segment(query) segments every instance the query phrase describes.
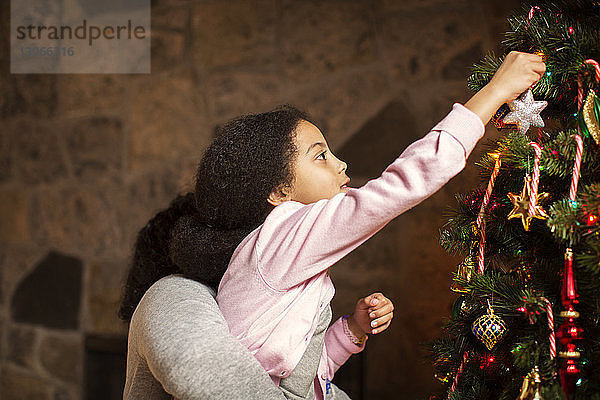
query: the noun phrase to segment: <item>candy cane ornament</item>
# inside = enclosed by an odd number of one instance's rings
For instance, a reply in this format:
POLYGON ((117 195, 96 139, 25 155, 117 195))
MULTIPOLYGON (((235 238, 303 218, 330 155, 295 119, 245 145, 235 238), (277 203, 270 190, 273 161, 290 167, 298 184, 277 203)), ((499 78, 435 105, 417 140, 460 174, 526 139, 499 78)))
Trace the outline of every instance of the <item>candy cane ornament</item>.
POLYGON ((464 370, 466 363, 468 359, 468 352, 465 351, 463 354, 463 357, 460 365, 455 376, 455 378, 448 394, 448 399, 450 399, 451 395, 455 392, 458 382, 458 381, 464 370))
POLYGON ((532 179, 530 183, 530 195, 528 212, 530 218, 535 217, 538 198, 538 191, 540 172, 541 148, 538 143, 532 142, 528 144, 534 148, 535 154, 532 179))
POLYGON ((527 19, 527 27, 525 28, 528 28, 531 20, 532 19, 535 12, 536 11, 542 12, 540 11, 542 11, 539 6, 532 6, 530 10, 527 19))
POLYGON ((484 272, 484 254, 486 238, 486 225, 484 215, 492 193, 496 178, 498 176, 501 166, 501 159, 499 153, 495 153, 491 156, 496 159, 495 165, 491 175, 490 180, 486 189, 476 222, 480 232, 480 240, 478 258, 478 272, 483 275, 484 272))
POLYGON ((580 174, 580 170, 582 158, 583 148, 583 141, 580 135, 572 135, 575 139, 577 148, 576 147, 576 152, 571 183, 569 195, 569 199, 573 202, 575 201, 578 184, 580 174))
POLYGON ((556 356, 556 341, 554 329, 554 320, 552 306, 549 300, 545 297, 541 297, 541 300, 545 303, 546 309, 547 314, 548 326, 550 330, 549 338, 550 348, 550 356, 553 360, 556 356))

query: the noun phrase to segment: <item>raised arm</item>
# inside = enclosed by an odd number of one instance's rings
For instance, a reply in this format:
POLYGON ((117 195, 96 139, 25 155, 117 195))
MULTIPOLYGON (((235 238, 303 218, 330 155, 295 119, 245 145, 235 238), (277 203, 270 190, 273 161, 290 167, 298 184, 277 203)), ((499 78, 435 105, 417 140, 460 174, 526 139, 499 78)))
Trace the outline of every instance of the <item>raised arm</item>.
POLYGON ((356 189, 350 189, 329 199, 306 205, 293 201, 287 201, 276 207, 267 218, 258 235, 257 242, 259 269, 267 283, 277 289, 284 289, 295 285, 323 271, 368 239, 395 217, 411 208, 433 194, 449 180, 464 168, 467 157, 485 130, 481 118, 457 102, 449 114, 424 137, 411 144, 379 177, 356 189))

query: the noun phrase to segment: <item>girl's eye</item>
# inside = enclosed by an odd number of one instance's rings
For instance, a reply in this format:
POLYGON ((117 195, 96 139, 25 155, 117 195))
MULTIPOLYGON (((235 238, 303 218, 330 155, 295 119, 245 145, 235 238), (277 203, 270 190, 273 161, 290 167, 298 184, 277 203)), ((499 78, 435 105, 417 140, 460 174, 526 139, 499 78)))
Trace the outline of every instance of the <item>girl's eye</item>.
POLYGON ((321 153, 317 156, 317 159, 321 159, 323 160, 327 159, 325 157, 326 151, 325 151, 321 153))

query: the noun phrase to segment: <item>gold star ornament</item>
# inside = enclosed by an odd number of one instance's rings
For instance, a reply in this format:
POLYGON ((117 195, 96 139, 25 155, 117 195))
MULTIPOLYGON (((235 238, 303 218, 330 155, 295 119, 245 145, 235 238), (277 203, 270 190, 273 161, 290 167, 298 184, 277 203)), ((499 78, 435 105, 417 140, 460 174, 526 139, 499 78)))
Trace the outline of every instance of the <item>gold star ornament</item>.
POLYGON ((529 214, 529 207, 531 191, 531 177, 526 176, 524 180, 524 186, 520 195, 512 193, 508 193, 508 196, 514 207, 508 215, 507 219, 517 218, 521 218, 522 223, 525 231, 529 231, 530 222, 534 218, 543 220, 548 218, 548 216, 542 208, 540 203, 545 200, 550 195, 547 193, 538 193, 536 196, 536 200, 535 211, 531 217, 529 214))

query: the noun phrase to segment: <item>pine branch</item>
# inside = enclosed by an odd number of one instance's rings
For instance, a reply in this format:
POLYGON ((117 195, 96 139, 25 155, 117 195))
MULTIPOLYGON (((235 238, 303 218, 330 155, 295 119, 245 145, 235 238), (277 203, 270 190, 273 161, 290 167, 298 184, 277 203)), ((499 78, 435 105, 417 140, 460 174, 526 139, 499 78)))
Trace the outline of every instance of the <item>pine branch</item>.
POLYGON ((494 74, 500 66, 504 58, 497 58, 493 52, 488 52, 480 62, 473 65, 470 76, 467 79, 467 87, 474 92, 478 91, 489 82, 494 74))
POLYGON ((588 185, 584 187, 580 190, 580 194, 582 201, 582 205, 584 208, 586 213, 596 215, 600 214, 600 183, 594 183, 588 185))
POLYGON ((558 240, 562 241, 565 245, 570 247, 578 243, 581 237, 580 230, 581 208, 578 202, 572 202, 568 199, 563 199, 556 202, 549 208, 549 217, 547 221, 547 224, 551 231, 558 240))
POLYGON ((586 250, 581 253, 577 253, 576 257, 577 261, 578 268, 580 268, 588 271, 597 277, 600 275, 600 242, 597 236, 596 238, 586 241, 586 250))

